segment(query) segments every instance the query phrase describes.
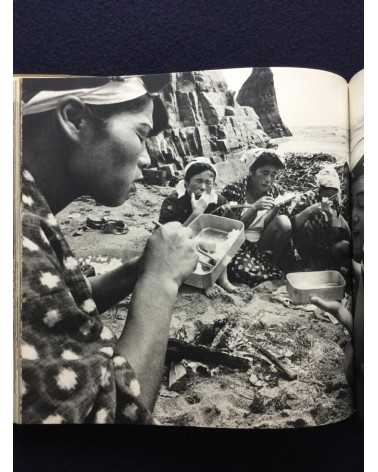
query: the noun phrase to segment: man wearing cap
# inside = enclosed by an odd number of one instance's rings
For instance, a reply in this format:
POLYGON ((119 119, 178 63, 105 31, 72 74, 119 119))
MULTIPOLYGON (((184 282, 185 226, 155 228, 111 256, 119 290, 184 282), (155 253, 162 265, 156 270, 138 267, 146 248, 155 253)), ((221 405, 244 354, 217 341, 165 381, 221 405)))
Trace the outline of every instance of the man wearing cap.
POLYGON ((22 363, 22 381, 20 387, 22 398, 22 421, 26 423, 97 423, 130 422, 149 423, 153 421, 151 413, 160 384, 166 350, 171 314, 180 284, 193 270, 198 260, 190 231, 178 223, 170 223, 154 232, 147 243, 142 259, 128 263, 102 276, 86 280, 58 225, 54 215, 80 195, 92 195, 99 203, 111 206, 120 205, 127 199, 134 181, 141 177, 141 168, 150 162, 145 146, 146 138, 159 132, 167 125, 167 114, 156 92, 170 80, 167 76, 152 76, 147 78, 141 77, 26 80, 24 84, 22 171, 22 338, 20 352, 22 363), (120 338, 116 340, 112 331, 102 324, 98 314, 133 292, 126 323, 120 338))

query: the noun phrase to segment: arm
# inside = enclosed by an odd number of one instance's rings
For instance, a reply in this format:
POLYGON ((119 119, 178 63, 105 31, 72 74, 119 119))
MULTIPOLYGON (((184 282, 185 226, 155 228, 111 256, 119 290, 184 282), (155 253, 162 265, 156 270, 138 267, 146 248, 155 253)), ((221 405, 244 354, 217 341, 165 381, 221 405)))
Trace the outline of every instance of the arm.
POLYGON ((246 229, 247 228, 248 228, 257 216, 257 210, 255 206, 253 204, 253 206, 245 211, 241 216, 240 220, 244 223, 246 229))
POLYGON ((103 275, 91 277, 87 279, 91 287, 92 296, 100 313, 105 311, 116 304, 130 294, 133 290, 142 269, 142 262, 140 258, 136 258, 124 264, 120 267, 103 275))
POLYGON ((141 384, 142 400, 147 407, 152 408, 154 404, 159 387, 163 369, 172 311, 177 295, 178 288, 188 275, 194 270, 198 257, 193 239, 191 239, 191 231, 178 223, 172 222, 156 230, 148 241, 144 257, 144 270, 135 286, 126 324, 117 345, 117 352, 128 360, 133 368, 141 384))
POLYGON ((341 303, 337 301, 333 301, 325 300, 317 296, 313 296, 310 301, 317 306, 323 310, 331 314, 336 317, 341 324, 348 330, 349 334, 352 334, 353 330, 353 316, 341 303))
POLYGON ((261 210, 265 210, 270 211, 274 206, 274 199, 269 196, 263 196, 253 203, 249 209, 242 215, 241 220, 244 224, 247 229, 257 216, 257 212, 261 210))
POLYGON ((187 218, 183 224, 184 226, 188 226, 193 220, 205 212, 209 204, 209 196, 206 192, 202 194, 202 196, 197 200, 195 197, 194 193, 191 194, 191 201, 192 211, 191 215, 187 218))
POLYGON ((295 228, 299 230, 300 229, 301 229, 311 215, 316 212, 320 212, 321 207, 320 203, 316 203, 306 208, 299 213, 292 217, 292 218, 295 223, 295 228))
POLYGON ((117 346, 117 351, 128 360, 133 368, 140 383, 143 402, 151 411, 154 405, 160 384, 163 370, 172 311, 177 296, 178 284, 169 280, 161 281, 158 276, 152 276, 145 273, 136 284, 128 314, 127 324, 117 346))

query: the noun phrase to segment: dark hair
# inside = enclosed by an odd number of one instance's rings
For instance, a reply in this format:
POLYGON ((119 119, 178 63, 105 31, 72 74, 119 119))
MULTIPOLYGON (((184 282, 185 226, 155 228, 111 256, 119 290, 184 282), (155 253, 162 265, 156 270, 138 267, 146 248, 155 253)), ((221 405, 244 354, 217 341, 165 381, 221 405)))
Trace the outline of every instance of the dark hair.
POLYGON ((191 178, 196 175, 206 171, 211 171, 214 176, 214 180, 216 178, 216 174, 214 170, 211 166, 211 165, 204 163, 193 163, 188 170, 185 175, 185 180, 187 183, 190 182, 191 178))
MULTIPOLYGON (((98 126, 103 126, 104 120, 113 114, 122 111, 136 112, 141 110, 150 96, 153 100, 154 105, 153 114, 153 129, 149 136, 155 136, 165 129, 169 127, 169 119, 167 111, 160 97, 156 96, 152 96, 147 93, 142 96, 130 101, 107 105, 86 105, 90 115, 97 122, 98 126)), ((122 80, 122 78, 112 77, 97 77, 60 77, 28 78, 23 80, 22 85, 22 98, 23 102, 28 102, 34 95, 43 90, 53 91, 66 90, 72 90, 84 88, 93 88, 102 86, 106 84, 111 80, 122 80)), ((141 76, 147 91, 147 92, 154 93, 165 87, 170 81, 170 74, 154 74, 146 76, 141 76)), ((28 125, 29 121, 34 123, 43 121, 48 116, 48 112, 33 115, 32 119, 29 119, 27 114, 24 118, 27 128, 35 128, 28 125)))
POLYGON ((281 169, 284 167, 282 163, 277 156, 277 155, 270 152, 262 152, 258 157, 251 165, 249 168, 249 173, 253 173, 259 168, 264 166, 269 165, 276 167, 277 169, 281 169))
POLYGON ((86 104, 86 107, 90 114, 90 117, 96 121, 99 125, 103 125, 107 118, 114 114, 126 111, 131 113, 141 111, 146 104, 151 97, 153 101, 153 128, 149 135, 149 137, 155 136, 165 129, 169 126, 169 119, 167 111, 161 99, 157 96, 152 97, 147 94, 132 100, 115 104, 99 105, 92 105, 86 104))
MULTIPOLYGON (((154 106, 153 111, 153 128, 148 137, 155 136, 165 129, 169 126, 169 119, 167 111, 163 103, 158 96, 151 97, 147 94, 136 99, 125 102, 107 105, 93 105, 85 104, 87 116, 91 119, 99 131, 103 129, 107 118, 114 114, 122 111, 137 112, 141 110, 146 104, 149 98, 153 99, 154 106)), ((44 124, 50 120, 54 120, 53 116, 54 110, 44 112, 31 115, 23 116, 23 132, 27 140, 36 130, 39 131, 44 124)))

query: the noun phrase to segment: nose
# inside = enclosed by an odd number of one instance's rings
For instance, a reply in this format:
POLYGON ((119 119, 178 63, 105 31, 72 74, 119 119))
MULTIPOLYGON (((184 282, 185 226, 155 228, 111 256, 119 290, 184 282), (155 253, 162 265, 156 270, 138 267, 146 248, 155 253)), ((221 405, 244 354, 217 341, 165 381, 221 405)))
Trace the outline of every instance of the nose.
POLYGON ((360 220, 358 212, 353 212, 352 210, 352 225, 355 227, 359 224, 360 220))
POLYGON ((151 160, 146 147, 144 145, 143 151, 139 154, 138 159, 138 167, 141 169, 143 169, 150 166, 151 164, 151 160))

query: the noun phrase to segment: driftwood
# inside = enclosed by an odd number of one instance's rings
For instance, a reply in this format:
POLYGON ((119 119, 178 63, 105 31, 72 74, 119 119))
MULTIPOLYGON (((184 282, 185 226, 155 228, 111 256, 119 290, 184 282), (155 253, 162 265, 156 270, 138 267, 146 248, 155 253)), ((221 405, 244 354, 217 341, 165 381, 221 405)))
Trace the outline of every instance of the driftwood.
POLYGON ((250 361, 243 357, 232 355, 216 349, 200 345, 195 345, 173 338, 169 338, 168 343, 166 359, 168 362, 173 361, 177 362, 183 359, 186 359, 213 365, 222 365, 234 369, 238 369, 246 372, 250 367, 250 361))
POLYGON ((284 378, 291 381, 291 380, 295 380, 297 378, 297 374, 293 372, 287 367, 274 355, 269 351, 261 346, 254 343, 252 343, 252 345, 255 349, 259 351, 274 364, 281 373, 284 378))

